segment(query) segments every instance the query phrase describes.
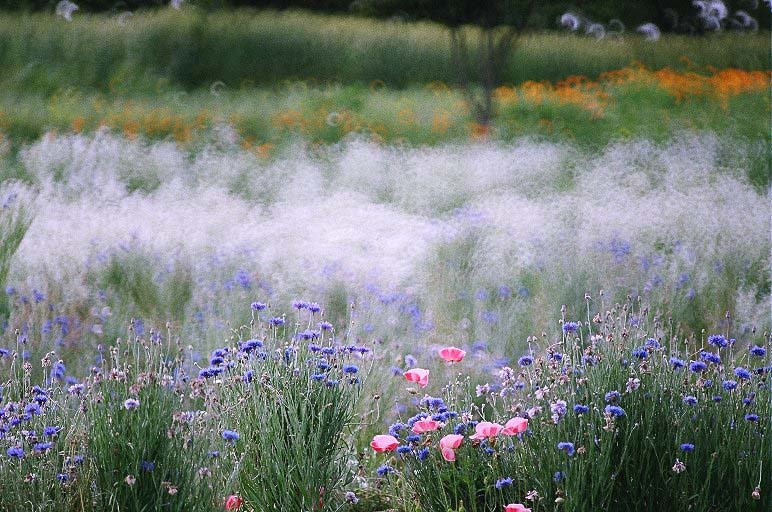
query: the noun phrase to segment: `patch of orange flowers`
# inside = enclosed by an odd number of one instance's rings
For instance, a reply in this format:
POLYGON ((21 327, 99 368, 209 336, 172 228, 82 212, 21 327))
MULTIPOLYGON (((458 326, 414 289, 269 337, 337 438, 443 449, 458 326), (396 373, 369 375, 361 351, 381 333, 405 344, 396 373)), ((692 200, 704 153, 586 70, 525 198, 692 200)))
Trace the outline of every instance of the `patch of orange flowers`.
POLYGON ((575 105, 587 110, 597 116, 602 114, 602 110, 613 96, 612 87, 633 84, 660 87, 680 103, 691 98, 704 98, 719 101, 723 108, 728 108, 729 98, 751 92, 762 92, 769 89, 772 71, 749 71, 733 68, 718 70, 709 66, 702 72, 692 71, 680 71, 670 68, 653 71, 638 63, 625 68, 601 73, 597 81, 592 80, 584 76, 571 76, 557 83, 527 81, 516 87, 499 87, 494 92, 494 99, 502 106, 512 105, 522 102, 534 105, 540 105, 546 103, 556 103, 560 105, 575 105))

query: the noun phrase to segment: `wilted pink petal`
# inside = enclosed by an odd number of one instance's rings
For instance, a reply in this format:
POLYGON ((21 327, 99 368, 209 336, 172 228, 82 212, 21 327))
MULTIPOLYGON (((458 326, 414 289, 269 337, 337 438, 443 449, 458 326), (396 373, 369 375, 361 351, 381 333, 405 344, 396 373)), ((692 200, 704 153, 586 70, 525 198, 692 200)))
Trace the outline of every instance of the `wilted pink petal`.
POLYGON ((403 374, 408 381, 412 382, 416 382, 421 388, 426 387, 428 383, 429 371, 425 369, 420 368, 416 368, 407 371, 403 374))
POLYGON ((239 509, 243 503, 243 500, 239 497, 235 495, 231 495, 226 498, 225 503, 225 510, 231 511, 239 509))
POLYGON ((451 363, 458 362, 462 361, 466 354, 464 350, 454 347, 447 347, 439 350, 439 355, 447 362, 451 363))

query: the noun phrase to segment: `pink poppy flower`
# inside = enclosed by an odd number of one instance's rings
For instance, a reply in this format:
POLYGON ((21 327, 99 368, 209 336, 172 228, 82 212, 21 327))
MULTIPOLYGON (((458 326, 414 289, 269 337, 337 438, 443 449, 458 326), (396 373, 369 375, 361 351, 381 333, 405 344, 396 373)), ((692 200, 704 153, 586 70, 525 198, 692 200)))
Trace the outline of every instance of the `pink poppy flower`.
POLYGON ((455 452, 456 451, 450 448, 441 448, 441 452, 444 459, 447 461, 451 462, 456 460, 455 452))
POLYGON ((504 512, 531 512, 531 509, 527 508, 523 505, 518 503, 519 504, 509 504, 505 506, 505 508, 504 512))
POLYGON ((394 450, 399 445, 399 441, 394 437, 390 435, 376 435, 371 442, 370 445, 376 452, 385 452, 394 450))
POLYGON ((408 381, 412 382, 416 382, 421 388, 426 387, 428 383, 429 371, 425 369, 420 368, 416 368, 407 371, 403 374, 408 381))
POLYGON ((506 423, 502 433, 510 436, 522 433, 527 429, 528 424, 528 420, 520 417, 516 417, 511 419, 506 423))
POLYGON ((231 511, 239 509, 243 503, 243 500, 239 497, 235 495, 229 495, 225 500, 225 510, 231 511))
POLYGON ((439 353, 440 357, 447 362, 452 363, 458 362, 462 361, 466 354, 464 350, 454 347, 447 347, 440 350, 439 353))
POLYGON ((477 440, 487 438, 494 437, 500 433, 504 428, 503 426, 497 423, 487 422, 481 422, 476 425, 475 429, 475 433, 469 438, 477 440))
POLYGON ((412 428, 412 432, 418 434, 423 433, 429 431, 433 431, 437 430, 439 426, 439 422, 432 420, 420 420, 415 422, 412 428))
POLYGON ((454 434, 450 434, 445 436, 440 440, 439 444, 442 449, 449 448, 454 450, 460 447, 463 441, 464 437, 461 435, 454 434))

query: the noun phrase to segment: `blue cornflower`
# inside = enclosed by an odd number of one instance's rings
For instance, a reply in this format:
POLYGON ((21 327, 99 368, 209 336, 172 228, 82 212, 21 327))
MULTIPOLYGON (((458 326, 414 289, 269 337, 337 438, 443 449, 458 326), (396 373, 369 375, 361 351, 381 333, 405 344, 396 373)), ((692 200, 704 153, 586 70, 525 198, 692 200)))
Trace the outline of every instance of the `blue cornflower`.
POLYGON ((401 445, 396 448, 397 453, 402 454, 410 453, 412 450, 411 446, 405 445, 401 445))
POLYGON ((140 470, 146 472, 151 472, 154 470, 155 466, 154 462, 142 460, 140 464, 140 470))
POLYGON ((652 338, 648 338, 645 343, 645 346, 652 349, 657 349, 661 348, 661 345, 656 339, 652 338))
POLYGON ((285 322, 284 318, 280 317, 274 317, 270 319, 269 319, 268 323, 272 326, 277 327, 285 324, 285 322))
POLYGON ((559 362, 563 360, 563 354, 561 353, 550 353, 548 357, 549 357, 550 360, 557 361, 559 362))
POLYGON ((321 349, 321 353, 325 355, 333 355, 336 353, 336 349, 333 347, 324 347, 321 349))
POLYGON ((324 384, 328 387, 334 387, 338 385, 339 383, 339 381, 338 380, 330 379, 324 384))
POLYGON ((702 387, 705 389, 712 387, 713 383, 712 379, 706 379, 703 383, 702 387))
POLYGON ((621 396, 619 392, 614 390, 607 393, 606 393, 604 398, 607 403, 613 403, 617 402, 620 398, 620 396, 621 396))
POLYGON ((576 322, 565 322, 562 327, 563 332, 566 333, 575 333, 577 332, 579 328, 579 324, 576 322))
POLYGON ((325 361, 318 361, 316 366, 318 370, 325 371, 331 369, 331 365, 325 361))
POLYGON ((58 433, 62 428, 63 427, 55 426, 48 426, 44 428, 44 434, 45 436, 49 436, 51 437, 57 435, 58 433))
POLYGON ((323 381, 326 377, 326 375, 324 374, 312 374, 311 377, 312 380, 317 381, 323 381))
POLYGON ((323 321, 318 323, 319 330, 328 331, 333 329, 333 324, 327 321, 323 321))
POLYGON ((42 442, 36 443, 33 447, 33 451, 38 452, 44 452, 48 450, 53 446, 53 442, 48 441, 50 442, 42 442))
POLYGON ((416 456, 419 460, 424 461, 429 455, 429 449, 427 448, 422 448, 416 455, 416 456))
POLYGON ((312 313, 316 313, 321 311, 321 307, 318 303, 314 302, 309 302, 307 305, 307 309, 312 313))
POLYGON ((717 402, 721 402, 722 398, 721 396, 717 395, 716 395, 712 397, 712 399, 713 401, 719 403, 717 402))
POLYGON ((766 349, 763 347, 756 345, 755 345, 749 349, 750 353, 755 356, 762 357, 766 354, 766 349))
POLYGON ((56 477, 57 481, 61 482, 59 483, 64 483, 68 481, 69 481, 70 478, 68 474, 64 473, 58 473, 56 477))
POLYGON ((383 465, 379 467, 378 467, 376 471, 379 476, 383 477, 395 471, 394 468, 388 465, 383 465))
POLYGON ((223 363, 224 363, 224 358, 220 357, 212 357, 210 360, 210 364, 213 366, 217 366, 223 363))
POLYGON ((685 452, 690 452, 694 451, 695 447, 695 445, 690 443, 684 443, 680 445, 680 449, 685 452))
POLYGON ((466 425, 462 423, 458 423, 454 428, 454 434, 458 435, 462 435, 466 433, 466 425))
POLYGON ((343 372, 347 374, 355 374, 359 371, 357 366, 353 365, 347 365, 343 366, 343 372))
POLYGON ((728 391, 734 390, 737 386, 737 382, 733 380, 724 380, 722 384, 723 388, 728 391))
POLYGON ((575 406, 574 404, 573 411, 577 414, 584 414, 588 412, 589 411, 589 407, 585 405, 580 404, 576 404, 575 406))
POLYGON ((43 393, 39 393, 34 396, 34 401, 41 405, 42 405, 48 401, 48 399, 47 395, 43 393))
POLYGON ((242 381, 246 383, 251 383, 253 379, 254 375, 254 371, 253 370, 249 370, 244 373, 242 377, 242 381))
POLYGON ((575 452, 575 448, 573 443, 569 442, 559 442, 557 445, 557 449, 566 451, 566 452, 569 457, 573 456, 575 452))
POLYGON ((699 355, 702 360, 708 362, 716 364, 720 364, 721 362, 721 358, 719 355, 709 352, 705 351, 701 351, 699 355))
POLYGON ((632 352, 632 356, 637 358, 640 359, 644 359, 648 356, 648 352, 646 347, 642 346, 640 347, 636 347, 632 352))
POLYGON ((752 414, 746 414, 744 418, 746 418, 744 419, 751 422, 755 422, 759 420, 759 416, 756 414, 750 413, 752 414))
POLYGON ((505 477, 497 480, 495 484, 496 489, 501 489, 505 487, 511 486, 513 483, 513 479, 510 477, 505 477))
POLYGON ((23 448, 14 446, 7 449, 7 456, 12 457, 20 459, 24 458, 24 452, 23 448))
POLYGON ((743 404, 748 405, 752 403, 756 396, 754 392, 751 392, 743 398, 743 404))
POLYGON ((681 359, 675 357, 671 357, 670 359, 670 363, 673 367, 676 370, 684 367, 685 366, 685 362, 681 359))
POLYGON ((225 429, 227 430, 223 430, 221 434, 224 440, 229 441, 233 443, 235 443, 235 441, 239 440, 240 436, 237 432, 230 430, 225 429))
POLYGON ((683 398, 683 403, 687 404, 688 405, 696 405, 698 401, 698 399, 694 396, 686 396, 684 397, 683 398))
POLYGON ((564 480, 565 478, 565 473, 561 471, 557 471, 556 473, 555 471, 553 478, 556 483, 558 483, 564 480))
POLYGON ((607 405, 605 408, 605 412, 606 414, 610 414, 616 417, 624 417, 626 414, 623 408, 622 408, 618 406, 611 405, 607 405))
POLYGON ((37 415, 39 415, 41 411, 40 407, 37 403, 33 402, 30 403, 26 405, 24 410, 26 414, 37 415))
POLYGON ((689 365, 689 370, 695 373, 699 373, 707 369, 707 365, 703 362, 699 361, 691 361, 689 365))
POLYGON ((406 424, 399 422, 389 425, 388 434, 394 436, 394 437, 398 437, 400 431, 406 428, 406 424))
POLYGON ((217 458, 220 456, 220 452, 216 450, 212 451, 209 451, 208 454, 211 458, 217 458))
POLYGON ((265 309, 266 309, 267 305, 265 303, 259 302, 252 302, 251 305, 251 309, 254 311, 261 311, 265 309))
POLYGON ((293 300, 291 304, 293 308, 300 310, 303 309, 307 309, 309 304, 305 301, 301 300, 293 300))
POLYGON ((729 343, 727 339, 723 335, 717 334, 709 336, 707 341, 708 343, 717 347, 722 348, 726 347, 729 343))
POLYGON ((751 378, 751 372, 745 368, 741 367, 738 367, 734 369, 734 373, 737 377, 741 379, 746 380, 751 378))
POLYGON ((532 364, 534 360, 533 357, 529 356, 524 356, 518 359, 518 364, 521 366, 528 366, 532 364))
POLYGON ((406 442, 411 443, 416 443, 420 441, 421 439, 420 435, 414 434, 410 434, 405 438, 406 442))

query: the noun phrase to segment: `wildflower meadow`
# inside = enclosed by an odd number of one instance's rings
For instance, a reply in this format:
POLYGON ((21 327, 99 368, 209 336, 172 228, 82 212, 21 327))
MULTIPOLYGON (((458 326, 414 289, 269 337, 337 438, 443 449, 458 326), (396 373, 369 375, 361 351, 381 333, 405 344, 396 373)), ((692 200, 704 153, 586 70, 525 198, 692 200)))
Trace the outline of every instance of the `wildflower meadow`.
POLYGON ((0 241, 0 511, 493 512, 769 511, 772 507, 772 376, 770 99, 769 2, 636 2, 533 3, 517 2, 288 1, 261 7, 234 1, 121 2, 12 0, 0 8, 0 241))

